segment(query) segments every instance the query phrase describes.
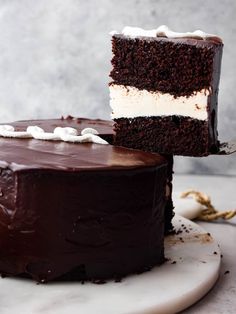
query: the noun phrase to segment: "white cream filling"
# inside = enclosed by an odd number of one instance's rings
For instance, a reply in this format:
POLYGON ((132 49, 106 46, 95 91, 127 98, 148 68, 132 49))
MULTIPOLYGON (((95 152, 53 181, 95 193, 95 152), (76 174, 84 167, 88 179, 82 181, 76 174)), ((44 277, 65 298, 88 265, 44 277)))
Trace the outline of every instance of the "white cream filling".
MULTIPOLYGON (((157 29, 145 30, 141 28, 137 27, 132 27, 128 26, 124 27, 121 33, 122 34, 129 37, 133 38, 141 36, 148 37, 152 37, 165 36, 168 38, 188 38, 188 37, 192 38, 196 38, 205 39, 215 37, 213 38, 217 38, 221 39, 219 37, 213 34, 209 34, 204 32, 200 30, 196 30, 192 32, 175 32, 171 30, 165 25, 160 25, 157 29)), ((119 34, 119 32, 115 31, 110 32, 111 35, 119 34)))
POLYGON ((169 93, 155 92, 150 92, 146 90, 141 90, 134 87, 114 84, 110 84, 110 105, 112 109, 112 113, 111 115, 112 119, 123 118, 148 117, 149 116, 169 116, 176 115, 194 118, 200 120, 205 120, 208 118, 207 105, 208 97, 210 93, 209 90, 204 89, 195 93, 189 97, 185 96, 175 97, 169 93))

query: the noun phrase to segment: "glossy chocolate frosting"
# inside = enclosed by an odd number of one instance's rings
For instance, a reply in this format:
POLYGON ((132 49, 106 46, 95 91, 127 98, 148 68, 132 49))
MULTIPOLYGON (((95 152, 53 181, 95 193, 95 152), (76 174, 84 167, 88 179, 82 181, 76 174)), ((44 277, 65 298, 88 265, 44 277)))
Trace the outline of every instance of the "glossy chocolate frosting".
MULTIPOLYGON (((166 160, 159 155, 114 146, 87 143, 77 144, 29 139, 0 138, 0 272, 5 275, 27 275, 38 281, 44 282, 62 277, 83 280, 94 280, 121 277, 131 273, 139 272, 163 262, 165 188, 166 184, 166 160)), ((12 123, 18 130, 25 130, 28 125, 37 125, 50 132, 57 126, 70 126, 80 130, 91 126, 99 131, 101 136, 106 136, 107 128, 110 129, 110 122, 76 119, 27 121, 12 123)))
MULTIPOLYGON (((98 131, 100 136, 110 143, 112 143, 113 139, 113 121, 104 120, 98 119, 94 119, 78 118, 68 115, 70 116, 63 117, 63 116, 59 119, 43 119, 31 120, 30 123, 32 125, 36 125, 42 128, 47 132, 51 131, 57 127, 71 127, 77 129, 79 133, 85 128, 89 127, 90 128, 94 128, 98 131)), ((29 121, 21 120, 23 121, 17 121, 12 124, 17 130, 25 130, 29 123, 29 121)))
MULTIPOLYGON (((163 163, 164 158, 159 155, 148 154, 141 151, 136 151, 120 147, 116 147, 111 145, 102 145, 90 143, 77 143, 73 144, 60 141, 46 141, 31 139, 0 138, 0 166, 4 168, 8 167, 14 171, 28 169, 36 169, 40 168, 45 169, 75 171, 79 170, 88 171, 96 169, 131 168, 153 166, 158 165, 163 163)), ((27 126, 32 125, 36 125, 51 133, 56 126, 64 127, 69 126, 77 129, 79 133, 86 127, 92 127, 96 129, 101 137, 105 138, 109 136, 110 126, 110 122, 99 120, 73 119, 56 119, 52 120, 44 120, 22 121, 9 124, 14 126, 17 131, 21 131, 26 130, 27 126)))

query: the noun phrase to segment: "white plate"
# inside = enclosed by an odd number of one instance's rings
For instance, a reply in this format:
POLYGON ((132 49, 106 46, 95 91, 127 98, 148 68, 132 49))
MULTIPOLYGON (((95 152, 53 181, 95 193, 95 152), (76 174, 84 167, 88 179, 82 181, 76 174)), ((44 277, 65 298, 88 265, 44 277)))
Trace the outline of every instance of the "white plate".
POLYGON ((166 237, 165 243, 166 251, 165 255, 169 260, 161 266, 153 268, 151 271, 138 275, 133 275, 125 278, 119 283, 111 282, 101 285, 86 283, 83 285, 79 283, 54 283, 37 285, 33 282, 29 280, 4 278, 0 280, 0 314, 14 314, 18 313, 31 314, 122 314, 138 314, 175 313, 189 306, 198 300, 208 292, 214 284, 218 278, 220 263, 220 251, 218 245, 211 236, 209 236, 205 230, 196 224, 177 215, 174 220, 174 225, 176 229, 183 229, 182 223, 187 227, 187 232, 185 231, 177 235, 173 235, 166 237))

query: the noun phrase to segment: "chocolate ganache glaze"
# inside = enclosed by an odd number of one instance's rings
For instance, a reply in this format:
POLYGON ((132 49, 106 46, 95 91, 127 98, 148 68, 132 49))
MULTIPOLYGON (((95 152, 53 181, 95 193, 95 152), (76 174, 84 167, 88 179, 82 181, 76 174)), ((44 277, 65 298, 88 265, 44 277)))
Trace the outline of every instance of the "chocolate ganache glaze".
MULTIPOLYGON (((166 168, 166 160, 160 155, 119 147, 89 143, 76 144, 59 141, 47 141, 32 139, 0 138, 0 272, 4 275, 27 275, 40 282, 44 282, 59 278, 71 278, 79 280, 94 280, 121 277, 131 273, 139 272, 163 262, 165 188, 167 179, 166 168)), ((57 126, 70 126, 80 131, 86 127, 94 127, 102 138, 109 136, 110 122, 99 120, 71 119, 27 121, 11 123, 18 131, 24 130, 30 125, 36 125, 50 132, 57 126)))

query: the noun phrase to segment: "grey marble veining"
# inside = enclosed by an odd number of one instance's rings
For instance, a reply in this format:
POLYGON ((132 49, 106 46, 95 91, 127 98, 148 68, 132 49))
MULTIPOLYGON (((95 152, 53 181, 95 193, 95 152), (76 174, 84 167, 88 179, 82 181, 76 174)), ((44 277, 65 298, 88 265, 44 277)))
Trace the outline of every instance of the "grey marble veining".
MULTIPOLYGON (((86 1, 78 0, 35 0, 0 0, 0 122, 23 119, 54 117, 70 114, 78 116, 98 117, 108 119, 110 114, 108 90, 107 86, 110 67, 111 49, 109 31, 113 29, 121 29, 124 25, 139 26, 145 28, 152 28, 161 24, 165 24, 177 31, 186 31, 200 28, 210 33, 216 33, 223 37, 225 45, 219 99, 219 130, 220 138, 224 140, 236 136, 236 111, 234 102, 236 97, 235 78, 236 59, 235 54, 236 44, 235 37, 236 25, 235 21, 236 11, 236 2, 232 0, 217 1, 213 0, 201 0, 197 1, 189 0, 119 0, 90 0, 86 1)), ((212 157, 205 159, 176 158, 176 172, 184 172, 236 174, 236 157, 212 157)))
MULTIPOLYGON (((227 221, 219 220, 215 222, 196 222, 210 233, 219 244, 223 256, 221 267, 220 276, 216 285, 204 298, 190 308, 182 312, 184 314, 234 314, 236 307, 236 300, 235 296, 236 290, 236 263, 235 265, 236 255, 235 245, 236 239, 236 216, 232 219, 227 221)), ((177 208, 179 202, 178 200, 181 193, 191 188, 201 191, 207 194, 211 197, 212 204, 219 210, 223 211, 228 210, 235 209, 235 195, 236 177, 211 176, 185 175, 177 175, 174 179, 174 202, 177 208)))

